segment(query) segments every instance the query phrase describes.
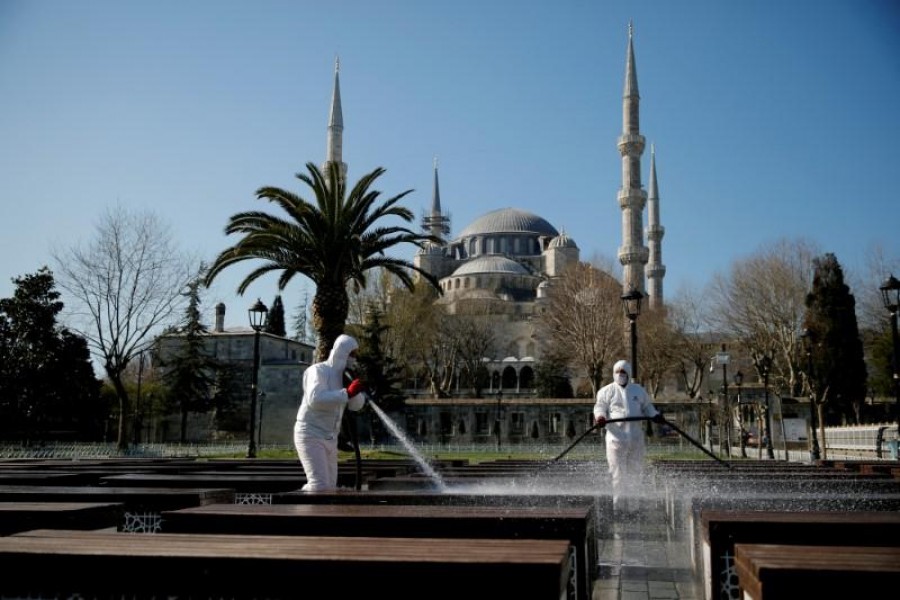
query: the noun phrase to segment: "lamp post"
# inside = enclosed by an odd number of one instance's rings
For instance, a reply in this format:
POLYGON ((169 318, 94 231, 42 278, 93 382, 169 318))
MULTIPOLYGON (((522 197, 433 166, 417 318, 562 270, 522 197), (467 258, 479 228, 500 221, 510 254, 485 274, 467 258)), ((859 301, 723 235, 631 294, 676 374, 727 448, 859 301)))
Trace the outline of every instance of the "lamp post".
POLYGON ((259 416, 258 433, 257 437, 260 445, 262 445, 263 419, 263 415, 264 403, 266 396, 266 392, 261 392, 258 394, 259 402, 259 416))
POLYGON ((741 456, 743 458, 747 458, 746 447, 746 439, 744 429, 744 419, 741 395, 741 388, 743 380, 743 374, 739 369, 734 376, 734 380, 737 390, 736 394, 737 396, 739 433, 740 443, 739 441, 741 456))
POLYGON ((774 460, 774 453, 771 428, 771 416, 768 385, 771 366, 771 358, 765 354, 759 361, 759 367, 764 379, 764 384, 765 420, 765 429, 767 457, 774 460))
POLYGON ((720 450, 724 447, 724 454, 729 457, 731 456, 732 442, 731 432, 733 427, 733 416, 728 395, 727 365, 730 360, 730 356, 726 351, 726 344, 721 344, 721 351, 715 355, 715 361, 722 366, 723 403, 722 407, 724 434, 724 439, 720 439, 720 450))
POLYGON ((812 349, 814 341, 812 331, 805 329, 800 333, 803 340, 806 358, 806 377, 810 403, 811 446, 810 453, 811 460, 819 460, 821 456, 818 438, 818 411, 815 392, 813 385, 813 370, 812 349))
POLYGON ((142 379, 144 367, 144 350, 142 349, 139 353, 139 359, 137 385, 136 396, 136 408, 133 423, 133 444, 136 445, 140 443, 142 421, 141 418, 141 412, 142 408, 141 403, 142 399, 141 392, 142 379))
MULTIPOLYGON (((499 387, 496 393, 497 397, 497 405, 495 423, 495 430, 497 441, 497 450, 499 451, 501 447, 501 412, 502 392, 502 388, 503 387, 499 387)), ((502 379, 500 385, 502 386, 502 379)))
POLYGON ((900 437, 900 372, 900 365, 898 365, 898 352, 900 352, 900 342, 898 342, 898 309, 900 309, 900 281, 891 274, 883 283, 880 287, 885 308, 890 312, 891 318, 892 342, 892 378, 894 386, 895 398, 895 409, 898 426, 898 437, 900 437))
POLYGON ((253 363, 251 375, 250 417, 249 432, 249 441, 247 458, 256 458, 256 441, 255 437, 256 429, 256 425, 255 421, 256 415, 257 393, 259 362, 259 354, 260 332, 266 321, 268 310, 259 298, 254 305, 248 310, 249 319, 251 327, 254 331, 254 344, 253 363))
POLYGON ((621 298, 623 302, 625 314, 629 320, 630 328, 630 341, 632 372, 632 380, 638 381, 637 344, 636 318, 640 315, 641 307, 641 303, 644 296, 638 289, 632 289, 627 293, 622 295, 621 298))

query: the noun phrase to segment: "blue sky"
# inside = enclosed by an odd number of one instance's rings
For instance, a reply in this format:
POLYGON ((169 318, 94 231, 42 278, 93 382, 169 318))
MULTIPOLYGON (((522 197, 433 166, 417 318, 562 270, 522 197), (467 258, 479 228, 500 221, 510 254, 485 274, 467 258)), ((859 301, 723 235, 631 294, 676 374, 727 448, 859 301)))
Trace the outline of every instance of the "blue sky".
MULTIPOLYGON (((413 188, 404 203, 419 216, 430 206, 433 157, 439 160, 442 203, 455 234, 487 210, 514 206, 540 215, 575 239, 585 259, 595 255, 613 259, 622 240, 616 193, 621 183, 621 162, 617 150, 628 23, 634 21, 642 132, 656 147, 667 298, 688 287, 699 288, 732 263, 783 237, 812 239, 853 273, 875 245, 900 259, 895 147, 900 136, 900 8, 894 0, 667 0, 453 1, 132 1, 2 0, 0 8, 0 298, 12 295, 12 279, 52 264, 51 251, 91 239, 97 218, 113 205, 153 210, 171 225, 184 250, 209 259, 234 241, 222 233, 230 214, 267 207, 253 193, 264 184, 302 190, 293 173, 323 161, 335 55, 340 55, 345 157, 352 182, 380 165, 388 170, 375 187, 388 196, 413 188)), ((243 298, 233 292, 247 269, 224 273, 207 296, 206 321, 212 324, 212 306, 221 299, 228 307, 226 325, 246 326, 246 308, 259 296, 268 304, 277 292, 275 275, 255 283, 243 298)), ((289 312, 300 302, 308 283, 297 279, 283 294, 289 312)), ((644 156, 644 183, 649 170, 649 149, 644 156)))

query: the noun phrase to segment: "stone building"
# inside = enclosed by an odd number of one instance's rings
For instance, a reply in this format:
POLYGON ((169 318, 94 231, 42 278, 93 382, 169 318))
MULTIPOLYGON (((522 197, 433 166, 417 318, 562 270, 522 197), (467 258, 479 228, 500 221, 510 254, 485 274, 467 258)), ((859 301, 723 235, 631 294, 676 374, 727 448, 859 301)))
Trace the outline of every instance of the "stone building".
MULTIPOLYGON (((302 374, 311 363, 315 347, 310 344, 260 331, 256 434, 260 444, 283 444, 291 442, 294 423, 302 395, 302 374)), ((243 429, 238 431, 227 431, 217 426, 217 413, 191 414, 188 429, 188 441, 211 441, 233 437, 239 439, 246 438, 249 424, 250 396, 255 332, 250 326, 224 328, 226 306, 220 302, 216 307, 215 326, 203 336, 204 349, 208 356, 229 367, 236 379, 230 384, 237 397, 247 399, 243 411, 238 411, 238 420, 248 423, 243 429)), ((180 434, 180 415, 169 416, 155 420, 153 442, 178 441, 180 434)), ((176 353, 183 342, 183 335, 168 334, 158 337, 158 352, 163 362, 176 353)))

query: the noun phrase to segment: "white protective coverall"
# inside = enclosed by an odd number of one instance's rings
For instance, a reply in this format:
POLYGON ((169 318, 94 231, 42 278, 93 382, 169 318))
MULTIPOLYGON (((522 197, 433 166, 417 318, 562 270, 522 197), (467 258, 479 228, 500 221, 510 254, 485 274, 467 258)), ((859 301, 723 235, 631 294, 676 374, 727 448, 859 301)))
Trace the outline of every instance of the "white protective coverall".
POLYGON ((349 354, 358 348, 358 343, 353 337, 341 334, 336 340, 326 361, 314 364, 307 368, 303 376, 303 396, 294 429, 295 447, 307 479, 306 483, 301 489, 305 491, 321 491, 337 489, 338 461, 338 436, 345 407, 353 411, 360 411, 365 403, 365 394, 361 392, 349 399, 343 380, 343 375, 348 363, 349 354))
MULTIPOLYGON (((612 482, 614 508, 625 509, 625 498, 634 492, 641 480, 643 471, 645 452, 645 421, 626 421, 606 424, 606 446, 608 466, 612 482)), ((643 387, 631 381, 631 364, 621 359, 613 366, 614 382, 605 386, 598 391, 593 413, 595 418, 602 416, 608 419, 640 416, 653 417, 659 414, 646 391, 643 387), (616 381, 616 373, 622 370, 628 375, 624 384, 616 381)))

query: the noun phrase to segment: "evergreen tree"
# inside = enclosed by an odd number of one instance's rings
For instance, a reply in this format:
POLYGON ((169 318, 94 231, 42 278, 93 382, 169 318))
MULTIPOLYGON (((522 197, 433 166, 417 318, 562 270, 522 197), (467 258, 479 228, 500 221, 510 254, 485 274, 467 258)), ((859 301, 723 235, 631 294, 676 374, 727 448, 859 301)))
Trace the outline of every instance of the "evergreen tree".
POLYGON ((307 289, 304 294, 303 302, 297 307, 297 311, 293 319, 293 326, 294 334, 293 339, 302 342, 309 342, 311 338, 309 331, 309 321, 308 317, 309 307, 309 293, 307 289))
POLYGON ((865 401, 867 374, 862 341, 859 332, 855 309, 855 300, 844 280, 843 271, 834 254, 828 253, 813 260, 814 273, 812 287, 805 300, 806 310, 804 325, 814 343, 811 354, 813 364, 811 381, 818 400, 824 407, 822 425, 834 425, 849 421, 858 422, 860 410, 865 401))
POLYGON ((402 391, 402 370, 397 364, 396 360, 387 354, 383 346, 384 333, 390 328, 382 322, 383 315, 379 309, 370 308, 359 340, 360 346, 358 362, 360 372, 359 376, 363 378, 371 395, 384 411, 395 411, 402 408, 405 397, 402 391))
POLYGON ((174 356, 162 363, 167 368, 164 378, 169 388, 169 401, 181 412, 181 423, 180 440, 184 444, 187 440, 187 419, 189 412, 207 412, 213 407, 212 393, 215 383, 216 360, 205 351, 205 335, 207 331, 201 320, 200 303, 200 291, 204 269, 202 265, 198 277, 188 284, 188 288, 185 294, 189 299, 181 327, 175 332, 183 336, 183 340, 174 356))
POLYGON ((100 383, 95 377, 86 340, 58 324, 57 317, 63 308, 52 273, 46 266, 36 273, 13 279, 17 287, 12 298, 0 299, 0 429, 6 436, 45 437, 50 430, 81 439, 97 439, 103 418, 107 413, 100 400, 100 383))
POLYGON ((285 312, 283 303, 280 295, 276 295, 269 310, 264 331, 268 333, 282 337, 286 336, 285 317, 285 312))
MULTIPOLYGON (((377 309, 370 306, 365 323, 358 338, 360 345, 358 356, 358 376, 365 381, 370 399, 378 404, 379 408, 386 412, 396 412, 403 409, 405 397, 401 389, 403 379, 402 368, 398 366, 395 359, 388 355, 384 348, 384 335, 390 328, 382 322, 383 314, 377 309)), ((375 442, 387 439, 388 433, 380 419, 376 418, 373 411, 367 411, 370 421, 370 430, 375 442)))
POLYGON ((568 375, 568 369, 565 358, 551 353, 544 356, 543 360, 535 366, 535 386, 538 397, 545 398, 574 398, 574 393, 568 375))

